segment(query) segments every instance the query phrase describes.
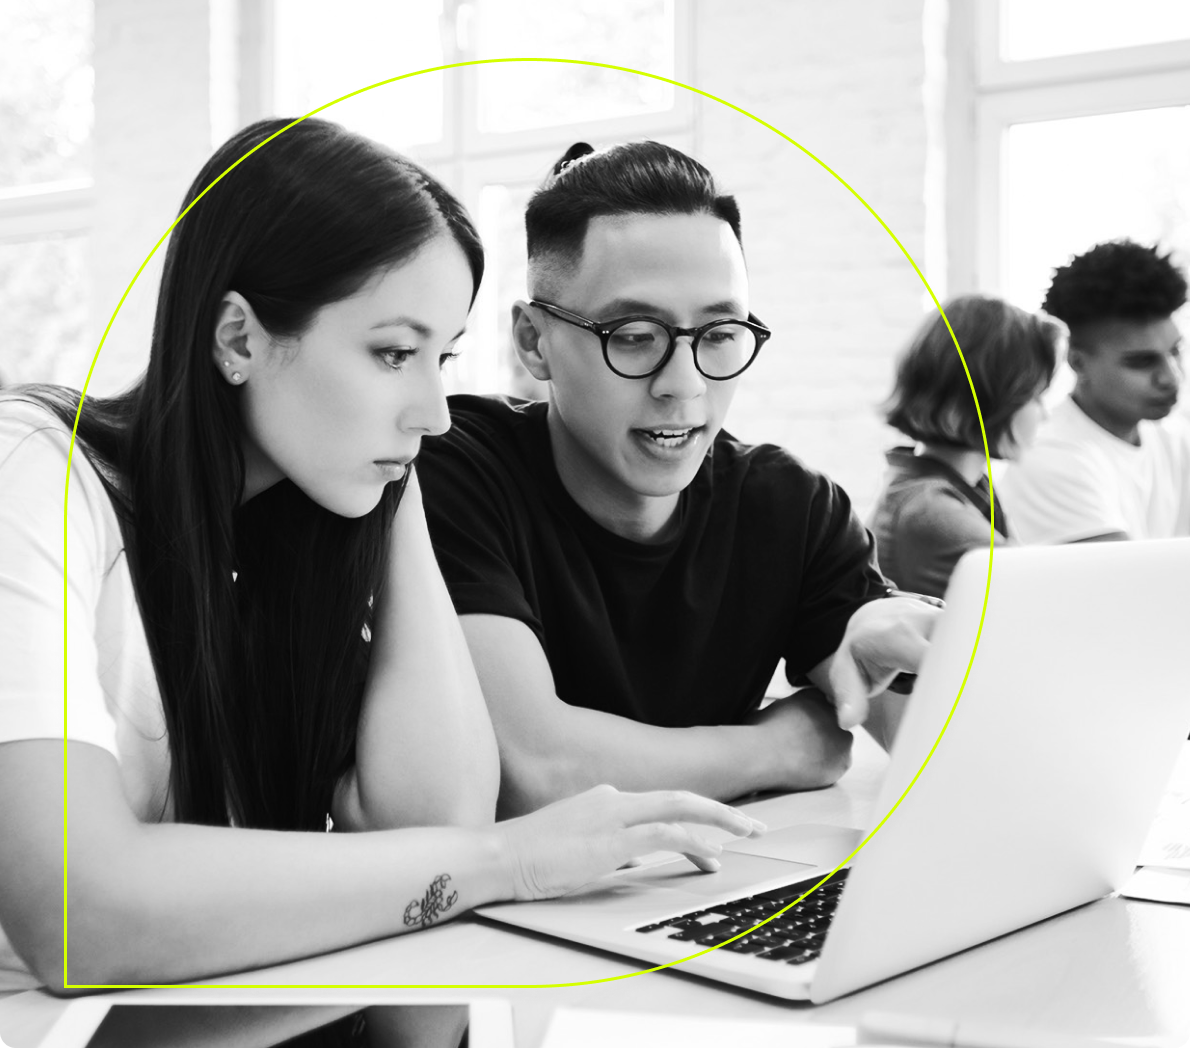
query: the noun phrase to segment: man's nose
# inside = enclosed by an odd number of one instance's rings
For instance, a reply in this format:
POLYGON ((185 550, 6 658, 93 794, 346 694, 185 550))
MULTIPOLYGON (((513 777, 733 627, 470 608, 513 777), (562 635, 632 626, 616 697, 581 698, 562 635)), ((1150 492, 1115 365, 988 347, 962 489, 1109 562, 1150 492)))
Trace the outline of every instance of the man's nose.
POLYGON ((696 368, 691 336, 679 336, 673 352, 665 367, 652 378, 651 393, 657 397, 673 397, 679 399, 693 399, 705 393, 707 388, 706 379, 696 368))
POLYGON ((1155 378, 1160 388, 1175 389, 1180 386, 1184 374, 1183 367, 1179 358, 1173 355, 1168 355, 1163 358, 1161 366, 1155 378))

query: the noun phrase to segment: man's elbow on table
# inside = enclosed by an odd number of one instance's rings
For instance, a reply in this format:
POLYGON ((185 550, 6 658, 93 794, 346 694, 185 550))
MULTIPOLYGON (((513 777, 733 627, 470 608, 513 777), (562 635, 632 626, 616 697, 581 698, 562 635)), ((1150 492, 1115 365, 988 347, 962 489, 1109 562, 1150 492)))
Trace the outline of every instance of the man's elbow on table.
POLYGON ((778 699, 749 717, 749 722, 756 730, 755 758, 760 765, 758 790, 792 791, 825 788, 832 785, 846 773, 851 763, 852 733, 839 727, 833 707, 817 687, 803 689, 790 697, 778 699))

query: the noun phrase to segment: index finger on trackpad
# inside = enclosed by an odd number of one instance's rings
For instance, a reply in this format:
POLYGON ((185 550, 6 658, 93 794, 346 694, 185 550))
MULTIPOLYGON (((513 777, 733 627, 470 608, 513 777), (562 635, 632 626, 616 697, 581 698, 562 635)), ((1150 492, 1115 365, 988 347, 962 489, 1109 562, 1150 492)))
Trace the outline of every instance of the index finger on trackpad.
POLYGON ((725 844, 724 851, 774 858, 821 867, 831 867, 839 864, 854 850, 862 836, 862 831, 854 828, 819 824, 799 824, 782 829, 770 830, 760 838, 741 838, 725 844))
POLYGON ((728 897, 733 893, 751 892, 769 886, 796 881, 812 867, 800 863, 785 861, 774 861, 768 857, 739 855, 725 855, 721 870, 709 873, 696 870, 685 860, 671 862, 643 870, 630 870, 616 875, 620 883, 662 888, 671 888, 707 897, 728 897))

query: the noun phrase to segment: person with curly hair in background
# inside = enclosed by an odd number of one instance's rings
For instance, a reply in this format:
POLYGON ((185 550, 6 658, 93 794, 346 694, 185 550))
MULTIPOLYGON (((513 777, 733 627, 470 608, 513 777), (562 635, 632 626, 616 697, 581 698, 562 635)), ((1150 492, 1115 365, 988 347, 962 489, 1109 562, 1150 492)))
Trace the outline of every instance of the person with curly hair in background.
POLYGON ((1165 253, 1128 240, 1101 243, 1056 270, 1042 309, 1066 322, 1072 332, 1068 359, 1077 381, 1070 397, 1057 405, 1032 450, 1006 470, 999 492, 1020 541, 1047 543, 1170 537, 1190 534, 1190 424, 1173 414, 1184 372, 1180 355, 1181 335, 1171 315, 1187 301, 1187 280, 1165 253))

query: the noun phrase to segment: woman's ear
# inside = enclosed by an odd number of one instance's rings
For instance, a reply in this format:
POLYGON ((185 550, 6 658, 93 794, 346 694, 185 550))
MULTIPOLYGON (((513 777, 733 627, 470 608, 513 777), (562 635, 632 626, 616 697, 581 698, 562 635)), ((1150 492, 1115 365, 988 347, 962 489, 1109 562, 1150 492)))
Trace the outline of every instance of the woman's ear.
POLYGON ((231 385, 240 385, 249 379, 254 360, 259 358, 267 337, 252 308, 240 293, 229 290, 222 298, 217 311, 212 350, 212 357, 217 369, 231 385))
POLYGON ((512 307, 512 335, 514 347, 518 357, 524 366, 535 379, 545 382, 550 381, 550 371, 547 358, 542 351, 542 340, 544 336, 544 319, 541 312, 522 300, 518 300, 512 307))

